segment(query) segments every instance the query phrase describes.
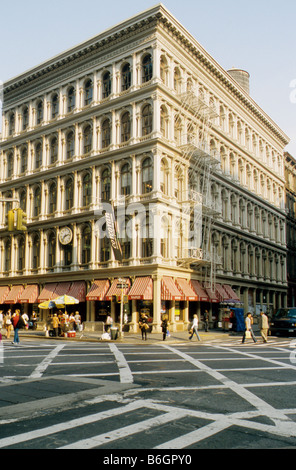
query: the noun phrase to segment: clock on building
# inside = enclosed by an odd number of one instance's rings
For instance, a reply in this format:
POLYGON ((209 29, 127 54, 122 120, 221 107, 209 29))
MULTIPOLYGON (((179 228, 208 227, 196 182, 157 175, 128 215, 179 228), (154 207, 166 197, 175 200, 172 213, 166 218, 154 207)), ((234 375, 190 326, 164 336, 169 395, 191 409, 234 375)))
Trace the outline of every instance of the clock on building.
POLYGON ((73 236, 71 228, 67 227, 64 227, 60 229, 59 236, 59 240, 62 245, 66 245, 70 243, 72 240, 73 236))

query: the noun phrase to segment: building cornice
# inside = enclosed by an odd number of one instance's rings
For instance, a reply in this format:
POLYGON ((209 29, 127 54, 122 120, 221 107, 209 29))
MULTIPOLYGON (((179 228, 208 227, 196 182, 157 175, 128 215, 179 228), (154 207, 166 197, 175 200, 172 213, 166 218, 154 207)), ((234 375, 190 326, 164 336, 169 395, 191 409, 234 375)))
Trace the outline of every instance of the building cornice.
POLYGON ((210 55, 197 41, 161 3, 154 7, 119 24, 84 42, 64 52, 18 76, 4 83, 4 98, 18 89, 50 74, 58 71, 66 66, 71 66, 104 49, 120 43, 124 40, 131 37, 148 28, 160 26, 170 35, 192 56, 212 75, 246 108, 262 123, 272 132, 274 133, 284 146, 289 145, 290 139, 258 105, 250 96, 210 55))

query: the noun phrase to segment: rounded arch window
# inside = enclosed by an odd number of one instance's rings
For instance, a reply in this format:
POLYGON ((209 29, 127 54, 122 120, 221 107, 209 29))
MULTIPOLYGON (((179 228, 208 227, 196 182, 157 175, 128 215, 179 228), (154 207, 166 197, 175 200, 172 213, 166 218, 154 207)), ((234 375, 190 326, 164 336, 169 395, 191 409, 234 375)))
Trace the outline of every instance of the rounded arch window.
POLYGON ((73 182, 72 178, 68 178, 66 182, 65 191, 65 210, 70 210, 73 206, 74 188, 73 182))
POLYGON ((76 101, 76 93, 74 88, 73 86, 69 88, 67 95, 67 109, 68 113, 73 111, 75 109, 76 101))
POLYGON ((150 134, 152 131, 152 106, 149 104, 148 104, 144 106, 142 112, 142 136, 146 136, 150 134))
POLYGON ((130 113, 128 112, 126 112, 122 115, 121 120, 121 143, 126 142, 130 139, 131 135, 131 130, 130 113))
POLYGON ((142 166, 142 194, 146 194, 152 191, 153 187, 153 170, 151 158, 147 158, 143 161, 142 166))
POLYGON ((85 95, 84 102, 86 107, 89 103, 90 105, 93 99, 93 83, 91 79, 88 79, 85 83, 84 89, 85 95))
POLYGON ((88 206, 91 204, 92 194, 92 179, 90 173, 86 173, 83 177, 82 183, 83 191, 83 200, 82 202, 84 207, 88 206))
POLYGON ((131 86, 131 73, 130 64, 128 63, 124 65, 122 69, 122 91, 124 91, 128 90, 131 86))
POLYGON ((101 197, 102 201, 106 202, 110 200, 111 196, 111 175, 110 170, 111 169, 107 168, 102 171, 101 187, 101 197))
POLYGON ((110 72, 105 72, 102 79, 102 95, 103 99, 108 98, 111 94, 112 85, 111 76, 110 72))
POLYGON ((131 193, 131 172, 130 165, 127 163, 122 166, 120 174, 121 190, 121 195, 130 195, 131 193))
POLYGON ((142 61, 142 82, 145 83, 151 80, 153 75, 152 59, 151 54, 146 54, 148 55, 145 55, 142 61))

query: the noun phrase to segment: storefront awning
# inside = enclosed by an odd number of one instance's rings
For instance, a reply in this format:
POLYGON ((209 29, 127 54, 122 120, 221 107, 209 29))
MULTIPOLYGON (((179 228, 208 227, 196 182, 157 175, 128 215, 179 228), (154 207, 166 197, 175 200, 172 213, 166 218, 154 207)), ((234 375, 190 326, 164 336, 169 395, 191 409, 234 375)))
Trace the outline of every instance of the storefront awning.
POLYGON ((110 287, 110 283, 109 280, 95 280, 86 296, 86 300, 89 301, 101 301, 105 300, 106 295, 110 287))
POLYGON ((219 297, 221 302, 227 300, 229 296, 228 295, 227 293, 222 286, 223 285, 217 284, 216 285, 216 291, 219 297))
POLYGON ((226 291, 228 295, 228 299, 230 299, 230 301, 236 302, 240 302, 240 300, 236 293, 233 290, 229 285, 223 285, 224 290, 226 291))
POLYGON ((38 301, 39 303, 47 301, 52 299, 54 292, 57 286, 57 283, 49 283, 51 284, 46 284, 43 289, 38 298, 38 301))
POLYGON ((19 299, 19 303, 27 303, 32 304, 36 303, 38 299, 39 291, 38 285, 28 285, 25 289, 21 295, 19 299))
POLYGON ((209 287, 205 288, 204 288, 208 296, 211 303, 220 303, 220 299, 216 291, 211 291, 213 290, 209 287))
POLYGON ((6 298, 9 293, 10 289, 8 286, 1 286, 0 289, 0 304, 3 304, 6 298))
POLYGON ((210 300, 210 299, 207 293, 201 285, 197 280, 191 280, 191 283, 194 290, 198 296, 200 302, 209 302, 210 300))
POLYGON ((71 285, 71 282, 64 282, 60 283, 57 283, 57 285, 52 297, 52 299, 55 299, 63 295, 68 295, 71 285))
POLYGON ((73 282, 67 295, 71 296, 79 300, 79 302, 85 302, 86 298, 86 286, 84 281, 77 281, 73 282))
POLYGON ((153 298, 153 282, 151 277, 138 277, 140 278, 136 278, 134 283, 129 293, 129 299, 132 300, 152 300, 153 298))
POLYGON ((127 295, 129 293, 130 287, 130 281, 129 279, 125 279, 125 281, 123 284, 121 280, 117 279, 115 280, 114 280, 106 296, 106 300, 112 300, 112 296, 116 296, 121 298, 121 293, 123 293, 123 295, 127 295), (119 285, 124 284, 128 285, 128 287, 124 289, 122 289, 117 285, 121 286, 119 285))
POLYGON ((187 281, 186 279, 178 278, 176 280, 177 288, 178 286, 179 290, 183 292, 186 301, 198 301, 198 296, 196 293, 187 281))
POLYGON ((15 304, 19 302, 19 299, 24 289, 25 288, 21 285, 17 285, 19 286, 13 286, 10 291, 8 295, 5 299, 4 303, 7 304, 15 304))
POLYGON ((173 279, 174 278, 167 277, 163 277, 161 284, 161 299, 164 300, 173 300, 177 301, 184 300, 184 295, 178 288, 173 279))

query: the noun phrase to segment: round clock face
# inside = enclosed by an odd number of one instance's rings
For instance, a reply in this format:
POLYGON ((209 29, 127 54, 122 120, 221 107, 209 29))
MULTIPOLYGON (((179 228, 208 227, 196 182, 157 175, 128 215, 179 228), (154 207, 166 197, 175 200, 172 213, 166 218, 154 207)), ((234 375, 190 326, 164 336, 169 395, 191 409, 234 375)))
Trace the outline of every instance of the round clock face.
POLYGON ((59 239, 61 244, 65 245, 69 244, 72 240, 72 230, 68 227, 64 227, 60 230, 59 235, 59 239))

